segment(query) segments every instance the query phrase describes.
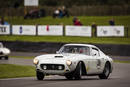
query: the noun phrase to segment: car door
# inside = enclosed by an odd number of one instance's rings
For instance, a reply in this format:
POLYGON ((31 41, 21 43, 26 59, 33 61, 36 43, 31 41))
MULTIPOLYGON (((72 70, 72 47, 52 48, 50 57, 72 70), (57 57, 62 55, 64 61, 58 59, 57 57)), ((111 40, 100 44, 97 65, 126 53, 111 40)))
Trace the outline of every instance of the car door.
POLYGON ((101 62, 99 50, 96 48, 92 48, 91 51, 91 56, 89 60, 89 69, 87 73, 90 74, 95 74, 99 73, 101 66, 101 62))

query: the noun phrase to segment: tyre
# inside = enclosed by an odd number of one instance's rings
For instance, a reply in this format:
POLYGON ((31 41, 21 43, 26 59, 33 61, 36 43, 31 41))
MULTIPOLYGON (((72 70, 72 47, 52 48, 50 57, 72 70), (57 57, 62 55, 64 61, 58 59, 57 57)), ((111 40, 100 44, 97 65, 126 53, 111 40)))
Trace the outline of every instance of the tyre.
POLYGON ((36 74, 37 80, 43 80, 44 78, 44 74, 42 72, 36 71, 36 74))
POLYGON ((69 74, 64 76, 69 80, 72 80, 73 79, 73 75, 69 74))
POLYGON ((8 60, 8 56, 5 56, 5 60, 8 60))
POLYGON ((105 67, 102 74, 99 75, 99 78, 102 79, 108 79, 108 78, 110 74, 110 65, 111 64, 107 63, 106 62, 105 67))
POLYGON ((75 80, 80 80, 82 76, 82 70, 81 63, 80 61, 76 68, 75 73, 75 77, 74 75, 75 80))

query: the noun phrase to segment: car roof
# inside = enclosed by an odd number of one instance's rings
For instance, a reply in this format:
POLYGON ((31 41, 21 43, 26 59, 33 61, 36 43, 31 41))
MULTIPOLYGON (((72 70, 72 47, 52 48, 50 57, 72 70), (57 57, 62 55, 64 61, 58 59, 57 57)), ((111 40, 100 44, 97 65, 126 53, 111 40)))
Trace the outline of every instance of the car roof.
POLYGON ((95 45, 87 44, 66 44, 63 46, 68 46, 70 45, 73 46, 71 45, 76 46, 85 46, 97 48, 95 45))

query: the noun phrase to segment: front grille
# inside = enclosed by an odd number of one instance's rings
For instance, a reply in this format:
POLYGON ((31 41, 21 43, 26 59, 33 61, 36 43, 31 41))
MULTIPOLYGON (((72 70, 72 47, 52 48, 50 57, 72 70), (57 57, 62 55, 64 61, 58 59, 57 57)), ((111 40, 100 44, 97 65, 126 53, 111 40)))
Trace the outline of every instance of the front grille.
POLYGON ((43 70, 64 70, 65 66, 64 68, 64 65, 60 64, 42 64, 40 65, 43 70))

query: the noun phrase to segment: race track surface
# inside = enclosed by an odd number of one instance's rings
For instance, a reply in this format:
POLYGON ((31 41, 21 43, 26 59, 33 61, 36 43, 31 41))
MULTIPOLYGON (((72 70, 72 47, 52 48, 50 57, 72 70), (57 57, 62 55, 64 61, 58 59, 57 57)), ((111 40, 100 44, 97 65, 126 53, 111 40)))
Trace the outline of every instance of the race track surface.
POLYGON ((112 74, 110 75, 109 79, 105 80, 101 80, 97 77, 99 76, 85 76, 81 79, 83 80, 67 80, 65 77, 61 76, 46 76, 44 80, 40 81, 37 80, 36 77, 29 77, 17 78, 1 79, 0 80, 0 87, 130 87, 130 64, 122 63, 115 63, 114 65, 114 69, 112 74))
MULTIPOLYGON (((109 78, 110 79, 105 80, 101 80, 97 77, 99 76, 86 76, 82 77, 82 80, 68 80, 63 76, 46 76, 44 80, 40 81, 37 80, 36 77, 29 77, 17 78, 1 79, 0 80, 0 87, 130 87, 130 64, 126 63, 114 63, 114 69, 112 73, 109 78)), ((29 65, 34 66, 32 62, 32 59, 28 59, 14 58, 9 58, 9 60, 0 60, 0 64, 4 63, 5 64, 12 64, 29 65)))

